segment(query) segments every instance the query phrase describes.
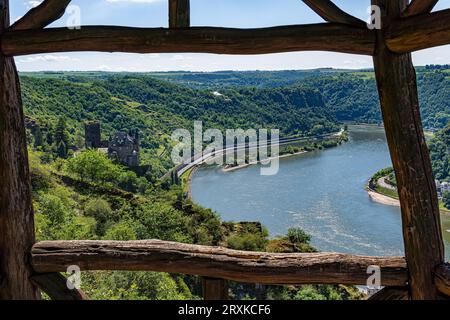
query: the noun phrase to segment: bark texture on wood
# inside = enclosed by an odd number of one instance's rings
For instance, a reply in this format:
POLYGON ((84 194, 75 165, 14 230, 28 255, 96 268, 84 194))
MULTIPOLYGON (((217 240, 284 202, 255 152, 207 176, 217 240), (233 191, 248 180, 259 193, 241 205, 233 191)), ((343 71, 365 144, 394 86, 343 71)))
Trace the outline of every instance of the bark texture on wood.
POLYGON ((430 12, 435 6, 438 2, 440 0, 412 0, 410 4, 409 4, 404 12, 404 16, 411 16, 430 12))
POLYGON ((303 2, 309 6, 313 10, 321 17, 326 21, 331 22, 346 24, 361 27, 365 27, 366 23, 359 19, 345 12, 335 5, 332 1, 328 0, 303 0, 303 2))
POLYGON ((3 35, 1 43, 2 51, 7 55, 20 55, 38 53, 81 51, 123 52, 144 53, 193 52, 228 54, 261 54, 310 50, 334 51, 348 53, 373 55, 375 42, 375 33, 367 29, 353 27, 340 24, 323 23, 319 24, 252 29, 243 29, 204 27, 194 27, 185 29, 139 28, 104 26, 85 26, 80 29, 52 28, 41 30, 10 31, 3 35))
POLYGON ((206 300, 228 300, 229 298, 229 292, 228 281, 221 279, 207 278, 203 278, 203 299, 206 300))
MULTIPOLYGON (((298 51, 317 50, 369 55, 374 55, 376 33, 365 28, 359 28, 337 23, 324 23, 322 24, 300 25, 252 29, 219 28, 211 27, 196 27, 180 29, 118 27, 112 26, 85 26, 80 29, 70 30, 66 28, 52 28, 41 30, 8 31, 2 36, 1 48, 6 56, 42 53, 77 51, 125 52, 144 53, 189 52, 199 52, 223 54, 261 54, 298 51)), ((395 20, 384 28, 383 36, 390 51, 398 53, 405 53, 446 44, 450 44, 450 9, 433 13, 395 20)))
POLYGON ((45 274, 37 274, 32 276, 31 280, 43 291, 53 300, 88 300, 88 299, 84 292, 78 289, 69 289, 67 285, 67 278, 59 273, 49 273, 45 274))
POLYGON ((409 300, 409 292, 408 287, 385 287, 378 292, 371 296, 368 300, 409 300))
MULTIPOLYGON (((440 222, 437 194, 433 176, 429 154, 425 140, 420 116, 416 77, 410 54, 394 54, 385 45, 381 31, 374 60, 375 70, 386 134, 397 181, 401 206, 403 230, 406 258, 410 277, 409 282, 413 299, 436 299, 437 291, 433 281, 435 268, 443 262, 443 245, 440 222)), ((406 0, 373 0, 373 3, 380 6, 384 14, 383 25, 388 26, 390 19, 398 18, 406 5, 406 0)))
POLYGON ((400 53, 405 52, 410 52, 437 46, 449 44, 450 42, 450 9, 430 13, 394 21, 388 26, 385 33, 386 43, 388 47, 391 51, 400 53))
POLYGON ((450 264, 445 264, 438 267, 438 268, 436 272, 435 281, 437 287, 440 292, 448 297, 450 297, 450 264))
POLYGON ((71 0, 46 0, 36 7, 31 9, 28 13, 12 25, 11 29, 15 30, 38 29, 44 28, 64 15, 65 11, 71 0))
POLYGON ((190 25, 190 0, 169 0, 169 28, 188 28, 190 25))
MULTIPOLYGON (((0 54, 0 280, 0 299, 38 299, 39 295, 38 290, 34 287, 29 278, 33 272, 30 262, 30 250, 35 241, 34 236, 34 219, 32 206, 24 121, 18 76, 13 58, 6 57, 0 54)), ((0 0, 0 34, 9 24, 8 0, 0 0)))
POLYGON ((166 272, 196 275, 242 282, 268 284, 366 284, 368 276, 367 267, 371 265, 380 266, 382 274, 382 285, 392 286, 405 285, 407 278, 407 271, 404 259, 399 257, 369 257, 330 253, 292 254, 276 254, 270 253, 237 251, 224 248, 175 243, 155 240, 125 242, 115 241, 48 241, 36 243, 32 250, 32 264, 37 272, 64 272, 69 265, 79 265, 82 271, 93 270, 121 270, 166 272))

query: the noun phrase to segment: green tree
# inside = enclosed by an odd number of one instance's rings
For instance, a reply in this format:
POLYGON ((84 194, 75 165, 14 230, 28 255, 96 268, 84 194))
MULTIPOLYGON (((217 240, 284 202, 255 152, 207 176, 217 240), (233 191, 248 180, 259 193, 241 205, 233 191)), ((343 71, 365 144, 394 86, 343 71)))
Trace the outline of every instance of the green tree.
POLYGON ((297 293, 294 298, 294 300, 326 300, 326 297, 318 292, 313 286, 308 285, 306 286, 302 286, 297 293))
POLYGON ((66 144, 62 141, 60 141, 57 147, 57 153, 58 157, 63 158, 67 158, 68 150, 66 144))
POLYGON ((39 126, 38 125, 35 129, 33 136, 34 136, 34 147, 37 148, 43 146, 44 142, 44 138, 43 137, 42 132, 39 126))
POLYGON ((113 211, 110 206, 108 202, 102 199, 92 199, 86 204, 85 209, 85 215, 91 217, 95 218, 96 224, 95 231, 97 235, 102 236, 104 235, 107 227, 107 222, 111 223, 113 218, 113 211))
POLYGON ((311 236, 301 229, 299 228, 289 228, 288 231, 287 236, 290 242, 294 244, 309 244, 309 243, 311 240, 311 236))
POLYGON ((64 223, 67 215, 68 209, 63 202, 62 199, 55 195, 51 194, 42 194, 40 200, 40 209, 39 211, 46 215, 49 221, 50 225, 56 228, 64 223))
POLYGON ((123 170, 120 166, 116 165, 104 154, 95 150, 87 150, 78 154, 74 157, 69 159, 66 167, 68 172, 76 176, 83 181, 89 181, 95 183, 103 184, 107 182, 115 182, 117 178, 121 176, 123 170))
POLYGON ((128 221, 124 221, 117 224, 116 224, 107 230, 104 239, 109 240, 126 241, 133 240, 137 240, 137 237, 133 227, 128 221))
POLYGON ((69 142, 69 134, 67 130, 67 126, 66 121, 64 117, 60 117, 58 120, 55 130, 54 137, 54 141, 57 143, 63 142, 67 145, 69 142))

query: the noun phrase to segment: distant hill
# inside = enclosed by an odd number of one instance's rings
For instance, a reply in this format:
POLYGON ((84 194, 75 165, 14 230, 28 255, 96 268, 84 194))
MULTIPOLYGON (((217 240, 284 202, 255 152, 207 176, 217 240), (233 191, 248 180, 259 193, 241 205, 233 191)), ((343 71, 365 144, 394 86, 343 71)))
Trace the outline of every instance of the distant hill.
MULTIPOLYGON (((322 69, 291 71, 260 71, 238 72, 228 71, 209 73, 181 72, 163 73, 153 73, 152 76, 192 87, 216 89, 227 87, 248 87, 267 88, 291 86, 300 86, 318 89, 323 94, 325 104, 328 110, 332 111, 338 121, 353 121, 371 123, 381 123, 382 120, 373 69, 351 70, 323 68, 322 69)), ((430 65, 416 68, 423 123, 429 129, 441 129, 450 121, 450 65, 430 65)))
MULTIPOLYGON (((339 70, 325 68, 321 69, 298 71, 256 71, 242 72, 226 71, 210 73, 178 72, 134 74, 130 73, 83 72, 56 72, 22 73, 21 78, 26 115, 50 124, 61 116, 66 116, 72 137, 82 135, 82 122, 89 120, 101 120, 106 135, 115 130, 138 128, 143 132, 143 148, 158 149, 167 142, 167 136, 176 128, 192 128, 193 120, 202 120, 206 127, 223 128, 280 128, 283 135, 326 133, 337 129, 339 122, 346 121, 373 123, 382 122, 373 70, 339 70)), ((441 129, 450 121, 450 66, 427 66, 417 68, 422 117, 425 127, 429 129, 441 129)))

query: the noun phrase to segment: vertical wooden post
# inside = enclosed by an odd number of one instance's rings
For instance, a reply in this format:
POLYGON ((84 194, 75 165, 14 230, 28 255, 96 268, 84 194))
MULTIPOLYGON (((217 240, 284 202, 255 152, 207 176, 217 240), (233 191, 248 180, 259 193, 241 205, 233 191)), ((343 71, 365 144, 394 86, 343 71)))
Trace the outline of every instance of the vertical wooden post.
POLYGON ((437 299, 437 292, 433 277, 436 267, 444 261, 444 255, 437 195, 429 154, 425 140, 420 116, 415 69, 412 63, 411 54, 396 54, 389 51, 384 42, 383 31, 388 25, 391 19, 395 19, 400 16, 407 4, 407 0, 372 0, 373 4, 381 7, 382 17, 382 28, 378 33, 376 52, 374 58, 374 64, 385 128, 391 156, 396 175, 401 205, 405 253, 409 271, 409 283, 412 299, 437 299))
POLYGON ((169 28, 188 28, 190 25, 190 0, 169 0, 169 28))
MULTIPOLYGON (((30 263, 31 248, 35 241, 34 234, 34 219, 32 206, 24 121, 18 76, 13 58, 7 57, 0 53, 0 280, 0 299, 38 299, 40 294, 30 280, 32 269, 30 263)), ((0 34, 9 26, 9 0, 0 0, 0 34)))
POLYGON ((228 282, 225 280, 221 279, 205 278, 207 277, 203 278, 203 296, 204 300, 228 300, 229 298, 228 287, 228 282))

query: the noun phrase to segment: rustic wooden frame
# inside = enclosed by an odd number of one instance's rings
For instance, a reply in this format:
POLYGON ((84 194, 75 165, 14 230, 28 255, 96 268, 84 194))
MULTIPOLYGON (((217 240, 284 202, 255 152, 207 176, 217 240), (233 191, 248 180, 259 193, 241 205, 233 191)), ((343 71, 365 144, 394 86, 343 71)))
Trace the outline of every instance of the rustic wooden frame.
POLYGON ((439 0, 372 0, 372 4, 380 6, 382 14, 382 30, 369 30, 362 21, 344 12, 328 0, 302 0, 327 22, 321 24, 253 29, 190 27, 190 11, 189 0, 169 0, 169 28, 140 28, 89 26, 76 30, 45 27, 62 16, 71 0, 46 0, 9 27, 9 0, 0 0, 0 180, 0 299, 38 299, 37 285, 57 298, 84 299, 82 292, 67 294, 61 286, 61 277, 51 272, 62 271, 68 262, 81 265, 87 270, 127 268, 131 270, 146 270, 180 272, 205 276, 204 286, 205 296, 210 299, 224 299, 227 293, 226 280, 253 281, 260 283, 360 283, 367 263, 382 264, 384 284, 395 287, 383 290, 373 299, 436 299, 441 293, 450 296, 450 268, 444 262, 443 246, 436 190, 420 118, 415 72, 411 60, 411 52, 450 43, 450 9, 429 13, 439 0), (214 248, 154 241, 117 243, 110 242, 63 241, 35 243, 33 218, 23 115, 17 71, 12 57, 25 54, 70 51, 108 51, 145 53, 156 52, 200 52, 224 54, 255 54, 297 51, 301 50, 319 50, 361 54, 373 56, 378 87, 388 143, 397 178, 401 203, 406 262, 401 258, 360 257, 336 254, 313 254, 279 255, 264 253, 237 252, 222 248, 214 248), (139 256, 124 264, 123 257, 130 258, 123 250, 127 248, 138 250, 139 256), (196 263, 186 266, 182 262, 189 258, 196 263), (164 264, 175 259, 178 263, 164 264))

